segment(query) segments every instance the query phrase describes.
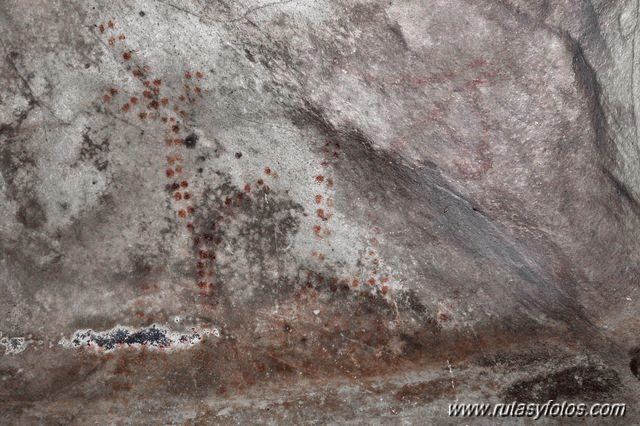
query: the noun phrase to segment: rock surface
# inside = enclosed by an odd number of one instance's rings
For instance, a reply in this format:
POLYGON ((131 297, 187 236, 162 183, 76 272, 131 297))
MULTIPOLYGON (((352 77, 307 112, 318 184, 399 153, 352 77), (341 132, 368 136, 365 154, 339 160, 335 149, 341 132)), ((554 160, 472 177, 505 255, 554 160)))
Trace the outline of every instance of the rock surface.
POLYGON ((0 381, 0 422, 10 424, 392 423, 456 423, 446 412, 449 402, 575 401, 628 403, 623 423, 638 424, 640 328, 640 101, 638 0, 349 1, 345 0, 127 1, 0 1, 0 266, 0 381))

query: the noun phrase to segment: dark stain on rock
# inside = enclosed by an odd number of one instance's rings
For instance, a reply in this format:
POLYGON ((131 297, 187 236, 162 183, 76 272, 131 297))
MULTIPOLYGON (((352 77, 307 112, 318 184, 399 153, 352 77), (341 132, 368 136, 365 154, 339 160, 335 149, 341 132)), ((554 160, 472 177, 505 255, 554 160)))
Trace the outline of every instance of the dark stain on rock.
POLYGON ((449 378, 442 378, 429 381, 404 385, 404 386, 397 391, 394 396, 396 400, 410 404, 425 404, 444 397, 451 398, 455 396, 454 389, 449 378))
POLYGON ((191 133, 185 138, 184 143, 185 147, 191 149, 195 148, 196 144, 198 140, 198 136, 194 133, 191 133))
POLYGON ((631 352, 631 359, 629 365, 630 370, 633 375, 640 380, 640 347, 638 347, 631 352))
POLYGON ((513 384, 508 388, 505 394, 505 400, 509 401, 530 402, 544 402, 551 400, 573 399, 590 400, 600 399, 618 389, 621 385, 620 378, 615 370, 597 365, 579 365, 544 375, 520 381, 513 384))
POLYGON ((104 171, 108 166, 108 161, 105 157, 109 150, 109 142, 106 138, 100 143, 95 142, 90 138, 89 133, 90 129, 88 128, 82 133, 82 141, 79 154, 79 161, 92 161, 94 166, 99 171, 104 171))
POLYGON ((19 222, 27 228, 31 229, 35 229, 39 228, 45 224, 47 220, 45 209, 36 198, 33 197, 28 199, 20 205, 16 214, 16 217, 19 222))

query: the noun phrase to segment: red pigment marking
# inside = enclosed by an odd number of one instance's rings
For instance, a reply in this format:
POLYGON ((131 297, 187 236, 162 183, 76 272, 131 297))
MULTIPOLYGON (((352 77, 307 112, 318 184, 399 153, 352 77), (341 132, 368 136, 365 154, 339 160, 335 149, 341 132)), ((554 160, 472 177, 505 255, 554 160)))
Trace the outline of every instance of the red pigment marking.
POLYGON ((137 105, 138 100, 139 99, 135 96, 132 96, 130 99, 131 104, 135 105, 136 103, 137 105))
POLYGON ((249 193, 251 190, 251 185, 248 183, 246 183, 244 187, 244 191, 247 193, 249 193))
POLYGON ((146 89, 143 93, 143 96, 146 98, 151 98, 152 96, 151 92, 147 90, 146 89))
POLYGON ((189 232, 193 232, 194 230, 194 225, 190 223, 186 225, 186 227, 189 232))
POLYGON ((162 80, 158 79, 155 79, 153 82, 154 85, 156 86, 160 86, 162 84, 162 80))
POLYGON ((389 277, 387 276, 385 276, 381 278, 381 282, 383 283, 387 283, 389 281, 389 277))
POLYGON ((201 79, 203 78, 203 73, 199 71, 197 72, 196 73, 196 78, 201 79))
POLYGON ((191 197, 190 193, 186 192, 184 194, 184 199, 187 200, 191 199, 191 197))
POLYGON ((184 78, 190 80, 192 78, 192 74, 188 71, 187 70, 184 74, 184 78))
POLYGON ((442 313, 439 315, 439 319, 443 321, 447 321, 448 320, 448 316, 446 314, 442 313))
POLYGON ((177 125, 173 125, 175 126, 172 126, 171 130, 175 133, 177 133, 179 130, 179 126, 177 125))
POLYGON ((188 182, 185 180, 184 180, 180 182, 180 186, 184 188, 187 188, 188 186, 188 182))
POLYGON ((177 202, 178 201, 182 199, 182 194, 179 192, 175 192, 174 194, 174 198, 177 202))
POLYGON ((270 187, 268 185, 264 185, 263 190, 265 193, 269 193, 270 191, 270 187))
POLYGON ((162 98, 160 101, 163 106, 164 106, 168 105, 169 101, 169 99, 167 98, 162 98))
POLYGON ((110 94, 113 96, 118 94, 118 89, 116 88, 111 88, 110 90, 110 94))
POLYGON ((381 292, 384 296, 385 295, 388 293, 389 289, 389 287, 385 285, 381 287, 381 292))
POLYGON ((189 206, 188 205, 187 210, 191 215, 194 211, 196 209, 192 206, 189 206))
POLYGON ((331 187, 331 185, 332 187, 334 183, 332 178, 329 178, 327 181, 327 185, 331 187))
POLYGON ((322 183, 324 181, 324 177, 321 175, 317 175, 315 179, 318 184, 322 183))
POLYGON ((127 103, 126 103, 122 106, 122 110, 125 112, 129 112, 130 110, 130 105, 127 103))
POLYGON ((183 102, 185 101, 185 97, 182 95, 181 95, 178 97, 179 101, 183 102))
POLYGON ((138 68, 134 68, 132 71, 133 76, 138 77, 142 75, 142 71, 138 68))
POLYGON ((108 27, 112 29, 113 27, 114 29, 114 22, 111 20, 109 20, 107 26, 108 24, 108 27))
POLYGON ((120 34, 122 35, 119 35, 118 39, 121 40, 121 41, 126 39, 125 35, 124 34, 120 34))
POLYGON ((315 202, 316 204, 320 204, 322 200, 322 195, 319 195, 319 194, 315 196, 315 202))
POLYGON ((186 217, 186 211, 184 209, 180 209, 178 212, 178 216, 180 216, 182 218, 186 217))
POLYGON ((150 102, 148 106, 149 108, 157 110, 159 107, 160 106, 158 101, 154 100, 150 102))
POLYGON ((177 173, 181 173, 183 170, 182 166, 178 165, 175 169, 177 173))
POLYGON ((201 88, 197 86, 195 88, 196 93, 199 95, 201 95, 201 88))
POLYGON ((325 214, 324 210, 322 208, 318 208, 316 211, 317 216, 324 221, 326 221, 328 218, 325 214))
POLYGON ((102 97, 102 101, 105 103, 109 102, 111 98, 110 97, 109 95, 105 95, 102 97))
POLYGON ((147 113, 145 112, 140 112, 138 115, 141 120, 143 120, 147 117, 147 113))
POLYGON ((264 180, 260 178, 260 180, 259 178, 256 182, 256 183, 259 187, 260 186, 264 184, 264 180))
POLYGON ((230 198, 226 198, 224 201, 224 203, 227 207, 228 206, 231 204, 232 200, 230 198))
POLYGON ((166 176, 168 177, 170 177, 174 176, 174 172, 175 173, 173 169, 170 168, 166 170, 166 176))
POLYGON ((115 46, 116 41, 115 37, 110 37, 108 40, 109 45, 113 46, 114 44, 115 46))
POLYGON ((313 230, 314 234, 318 235, 319 236, 321 231, 321 227, 319 225, 315 225, 314 227, 313 225, 313 230))
POLYGON ((100 32, 100 33, 104 33, 105 29, 104 25, 102 24, 100 24, 98 28, 100 32))
POLYGON ((367 280, 367 281, 369 285, 374 286, 376 281, 375 282, 375 278, 372 277, 367 280))
POLYGON ((353 288, 357 288, 359 285, 359 280, 354 278, 351 285, 353 288))
POLYGON ((264 173, 267 175, 270 175, 272 171, 269 167, 267 167, 264 169, 264 173))

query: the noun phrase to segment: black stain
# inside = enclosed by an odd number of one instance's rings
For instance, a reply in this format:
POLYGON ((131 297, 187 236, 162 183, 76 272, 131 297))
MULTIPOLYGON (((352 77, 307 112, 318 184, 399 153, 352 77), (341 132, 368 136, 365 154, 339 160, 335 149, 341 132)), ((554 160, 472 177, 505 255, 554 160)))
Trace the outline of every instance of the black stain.
POLYGON ((16 217, 19 222, 27 228, 31 229, 35 229, 39 228, 45 224, 47 220, 46 214, 44 209, 37 199, 33 198, 30 198, 20 205, 16 214, 16 217))
POLYGON ((631 355, 631 359, 629 365, 630 370, 633 375, 640 380, 640 347, 639 347, 632 351, 631 355))
POLYGON ((506 400, 524 402, 545 402, 551 399, 555 400, 577 398, 588 400, 597 399, 619 388, 621 384, 619 376, 615 370, 601 366, 587 365, 580 365, 514 383, 506 391, 506 400))
POLYGON ((185 147, 191 149, 195 148, 196 144, 198 140, 198 136, 194 133, 192 133, 186 137, 185 140, 185 147))

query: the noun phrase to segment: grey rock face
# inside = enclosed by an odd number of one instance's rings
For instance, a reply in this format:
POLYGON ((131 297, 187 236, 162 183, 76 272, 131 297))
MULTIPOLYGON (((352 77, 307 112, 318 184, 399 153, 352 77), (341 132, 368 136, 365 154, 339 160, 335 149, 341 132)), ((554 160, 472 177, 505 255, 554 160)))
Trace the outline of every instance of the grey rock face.
POLYGON ((447 407, 450 402, 626 402, 624 422, 637 423, 640 275, 640 141, 637 128, 640 97, 637 45, 639 1, 373 1, 317 0, 206 2, 5 1, 0 3, 0 265, 1 419, 7 423, 181 423, 450 423, 447 407))

